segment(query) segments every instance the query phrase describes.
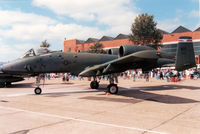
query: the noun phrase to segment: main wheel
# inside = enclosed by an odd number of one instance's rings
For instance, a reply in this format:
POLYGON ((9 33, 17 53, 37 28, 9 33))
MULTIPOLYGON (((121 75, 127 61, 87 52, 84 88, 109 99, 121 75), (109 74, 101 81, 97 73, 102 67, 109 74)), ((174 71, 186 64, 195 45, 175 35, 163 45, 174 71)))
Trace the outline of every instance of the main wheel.
POLYGON ((1 88, 5 87, 5 83, 3 82, 1 83, 0 84, 0 88, 1 88))
POLYGON ((90 84, 90 87, 93 89, 98 89, 99 85, 100 84, 96 81, 92 81, 90 84))
POLYGON ((42 92, 41 88, 37 87, 36 87, 34 91, 36 95, 37 94, 38 95, 42 93, 42 92))
POLYGON ((107 89, 110 94, 117 94, 118 92, 118 86, 115 84, 112 84, 108 85, 107 89))

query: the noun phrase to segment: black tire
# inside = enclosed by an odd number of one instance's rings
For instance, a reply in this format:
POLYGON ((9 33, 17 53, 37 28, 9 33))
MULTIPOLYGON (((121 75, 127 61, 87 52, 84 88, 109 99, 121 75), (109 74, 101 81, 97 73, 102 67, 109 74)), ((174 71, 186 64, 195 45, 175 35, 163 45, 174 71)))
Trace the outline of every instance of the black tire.
POLYGON ((38 95, 42 93, 42 92, 41 88, 37 87, 36 87, 34 91, 36 95, 38 95))
POLYGON ((6 82, 6 87, 11 87, 12 83, 11 85, 11 82, 6 82))
POLYGON ((0 88, 4 88, 5 87, 5 83, 0 83, 0 88))
POLYGON ((98 89, 99 85, 100 84, 96 81, 92 81, 90 84, 90 87, 93 89, 98 89))
POLYGON ((117 94, 118 92, 118 86, 115 84, 112 84, 108 85, 107 89, 110 94, 117 94))

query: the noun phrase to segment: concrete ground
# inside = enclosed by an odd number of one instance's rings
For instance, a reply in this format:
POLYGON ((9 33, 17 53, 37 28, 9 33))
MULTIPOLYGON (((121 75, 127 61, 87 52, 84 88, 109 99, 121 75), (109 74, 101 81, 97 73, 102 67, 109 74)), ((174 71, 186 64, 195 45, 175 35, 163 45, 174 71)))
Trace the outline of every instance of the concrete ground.
POLYGON ((86 80, 72 80, 67 83, 63 83, 61 79, 47 80, 44 87, 42 86, 43 91, 42 95, 35 95, 33 92, 34 87, 33 83, 33 79, 28 79, 22 82, 16 83, 11 88, 0 88, 0 134, 81 134, 147 134, 164 134, 168 133, 173 134, 200 134, 200 80, 186 80, 176 83, 167 82, 164 80, 151 79, 149 83, 142 79, 136 80, 136 82, 120 79, 118 85, 120 90, 118 95, 105 95, 104 91, 108 83, 107 81, 101 81, 100 90, 95 90, 89 89, 90 82, 86 80))

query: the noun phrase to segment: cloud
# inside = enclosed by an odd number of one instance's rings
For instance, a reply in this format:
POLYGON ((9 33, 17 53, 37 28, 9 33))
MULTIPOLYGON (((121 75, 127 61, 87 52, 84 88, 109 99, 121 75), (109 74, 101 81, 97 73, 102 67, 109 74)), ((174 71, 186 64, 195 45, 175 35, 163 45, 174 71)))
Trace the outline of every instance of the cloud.
POLYGON ((5 62, 18 58, 24 54, 25 52, 31 48, 36 48, 35 46, 37 45, 33 44, 13 44, 15 45, 11 44, 7 44, 2 41, 2 39, 0 39, 0 60, 1 62, 5 62))
MULTIPOLYGON (((120 27, 128 29, 126 32, 129 31, 131 24, 138 13, 138 10, 135 5, 130 1, 132 0, 108 0, 104 1, 100 0, 86 0, 82 1, 78 0, 61 0, 57 1, 53 0, 33 0, 33 5, 41 7, 45 7, 53 11, 59 15, 66 16, 68 16, 78 21, 91 21, 96 23, 106 25, 110 27, 108 28, 115 29, 113 28, 120 29, 120 27)), ((121 32, 125 30, 121 29, 121 32)), ((112 31, 115 32, 116 30, 112 31)), ((118 33, 120 32, 119 30, 118 33)))
POLYGON ((95 27, 91 27, 83 26, 75 24, 60 24, 52 25, 36 24, 32 25, 22 24, 18 24, 13 26, 9 29, 0 29, 0 36, 6 38, 10 38, 19 40, 24 41, 40 41, 45 40, 45 39, 54 41, 59 40, 64 40, 65 37, 69 39, 72 38, 85 39, 89 37, 99 37, 104 34, 104 32, 95 27))
POLYGON ((11 28, 7 29, 0 29, 0 35, 5 38, 17 39, 21 41, 31 40, 30 41, 36 40, 40 40, 44 39, 45 33, 47 32, 48 26, 49 25, 41 24, 31 24, 33 25, 27 24, 14 24, 16 25, 12 25, 11 28))
POLYGON ((14 10, 13 11, 7 10, 0 10, 1 19, 0 24, 0 26, 9 26, 17 24, 55 24, 56 22, 56 21, 44 16, 33 14, 35 13, 24 13, 20 11, 14 10))
POLYGON ((30 48, 39 46, 42 40, 47 40, 51 45, 51 49, 63 49, 63 44, 64 38, 69 39, 81 39, 85 40, 90 37, 100 38, 104 35, 114 36, 120 33, 129 33, 130 31, 131 24, 138 13, 138 10, 134 4, 129 0, 109 0, 105 1, 99 0, 86 0, 82 1, 76 0, 61 0, 57 1, 51 0, 33 0, 33 5, 40 7, 48 8, 53 11, 57 14, 56 18, 60 18, 69 17, 77 21, 73 21, 73 23, 69 23, 65 24, 55 19, 33 13, 26 13, 19 10, 6 10, 0 9, 1 18, 0 25, 0 38, 1 36, 0 45, 0 61, 5 61, 10 60, 22 55, 26 51, 30 48), (9 40, 15 40, 14 44, 6 44, 9 40), (95 24, 91 27, 87 22, 95 24), (83 26, 81 23, 82 21, 86 22, 83 26))

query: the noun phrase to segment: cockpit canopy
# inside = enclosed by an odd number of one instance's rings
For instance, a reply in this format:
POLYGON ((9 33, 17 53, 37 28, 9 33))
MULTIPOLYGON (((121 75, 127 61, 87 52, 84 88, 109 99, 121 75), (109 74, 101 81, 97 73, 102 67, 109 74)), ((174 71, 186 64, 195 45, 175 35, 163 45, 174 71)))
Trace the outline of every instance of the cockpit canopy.
POLYGON ((34 56, 43 55, 49 53, 58 52, 62 52, 62 50, 58 51, 52 51, 45 47, 41 47, 43 48, 40 48, 35 52, 33 48, 27 51, 21 58, 25 58, 34 56))
POLYGON ((31 56, 36 56, 34 49, 33 48, 29 50, 20 58, 33 57, 31 56))

